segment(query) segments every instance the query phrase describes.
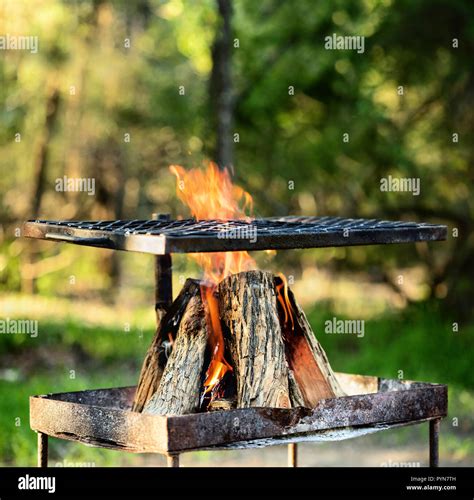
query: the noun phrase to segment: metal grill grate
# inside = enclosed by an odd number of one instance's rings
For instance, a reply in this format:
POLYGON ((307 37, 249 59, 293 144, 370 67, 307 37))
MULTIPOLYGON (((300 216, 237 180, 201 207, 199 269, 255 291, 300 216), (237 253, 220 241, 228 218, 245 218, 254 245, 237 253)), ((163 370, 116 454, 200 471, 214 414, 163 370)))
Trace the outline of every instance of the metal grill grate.
POLYGON ((371 219, 356 219, 337 217, 302 217, 290 216, 277 218, 256 219, 249 221, 232 220, 228 221, 212 220, 197 221, 193 219, 175 220, 58 221, 35 220, 25 223, 24 236, 35 238, 66 241, 78 244, 100 247, 160 254, 177 252, 182 253, 243 250, 285 249, 398 243, 441 240, 446 239, 447 226, 422 223, 398 221, 386 221, 371 219))

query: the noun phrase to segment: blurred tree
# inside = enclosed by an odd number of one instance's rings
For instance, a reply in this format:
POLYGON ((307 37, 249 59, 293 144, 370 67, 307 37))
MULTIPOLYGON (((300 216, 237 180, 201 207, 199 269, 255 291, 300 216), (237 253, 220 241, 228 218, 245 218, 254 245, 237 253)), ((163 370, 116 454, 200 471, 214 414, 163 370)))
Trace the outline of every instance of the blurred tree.
MULTIPOLYGON (((6 33, 37 33, 41 44, 38 55, 22 51, 1 51, 0 68, 1 221, 4 227, 1 243, 10 264, 1 267, 0 283, 17 288, 18 263, 23 243, 14 239, 13 230, 36 210, 26 192, 34 192, 39 216, 47 218, 148 217, 155 211, 183 213, 174 195, 174 180, 168 171, 168 164, 197 165, 206 157, 216 158, 220 165, 235 164, 236 180, 254 195, 257 216, 290 213, 419 219, 448 223, 451 231, 447 244, 341 250, 328 266, 364 271, 382 267, 372 278, 391 282, 392 270, 422 264, 427 287, 425 298, 442 299, 452 315, 471 313, 473 259, 472 216, 473 149, 468 137, 472 134, 474 83, 471 66, 474 43, 474 13, 469 0, 369 1, 299 2, 208 0, 197 2, 189 0, 82 0, 74 3, 55 0, 3 0, 0 21, 6 33), (56 177, 96 177, 98 196, 54 190, 56 177), (421 195, 380 191, 380 179, 388 176, 420 178, 421 195), (325 49, 324 38, 333 34, 365 36, 365 51, 325 49), (233 133, 239 133, 239 142, 233 144, 233 133)), ((116 268, 86 254, 81 258, 89 264, 114 276, 116 268)), ((288 253, 278 263, 298 270, 300 254, 288 253)), ((71 251, 65 248, 41 247, 42 256, 71 251)))
MULTIPOLYGON (((459 229, 459 236, 442 246, 384 249, 384 258, 389 266, 421 258, 425 264, 431 297, 447 297, 445 305, 467 314, 471 312, 469 294, 474 242, 471 238, 474 209, 469 186, 472 182, 472 146, 467 139, 473 126, 472 75, 468 60, 472 51, 474 14, 469 2, 428 1, 315 3, 306 1, 291 4, 268 0, 257 4, 250 2, 237 2, 234 27, 245 49, 237 52, 237 76, 236 127, 242 136, 236 152, 239 178, 266 203, 260 204, 265 214, 294 212, 444 221, 459 229), (399 177, 415 177, 421 180, 421 196, 413 196, 409 193, 388 193, 380 191, 380 179, 390 174, 399 177), (324 49, 324 37, 333 34, 365 36, 365 52, 324 49), (454 131, 463 139, 454 142, 454 131), (430 19, 430 23, 420 23, 420 19, 430 19)), ((357 264, 365 269, 375 256, 380 261, 378 249, 367 249, 369 260, 357 264)), ((357 267, 350 250, 345 264, 357 267)))
POLYGON ((212 69, 210 83, 210 98, 214 115, 212 120, 217 134, 215 160, 221 168, 233 166, 233 136, 232 132, 233 112, 233 97, 231 67, 231 56, 233 44, 231 30, 232 4, 231 0, 217 0, 218 9, 221 17, 217 30, 216 37, 212 49, 212 69))
POLYGON ((45 120, 42 134, 38 143, 36 152, 33 156, 33 175, 34 187, 31 199, 31 216, 37 216, 40 208, 43 195, 45 188, 46 172, 48 161, 49 149, 51 138, 58 114, 60 98, 60 92, 55 84, 47 90, 45 120))

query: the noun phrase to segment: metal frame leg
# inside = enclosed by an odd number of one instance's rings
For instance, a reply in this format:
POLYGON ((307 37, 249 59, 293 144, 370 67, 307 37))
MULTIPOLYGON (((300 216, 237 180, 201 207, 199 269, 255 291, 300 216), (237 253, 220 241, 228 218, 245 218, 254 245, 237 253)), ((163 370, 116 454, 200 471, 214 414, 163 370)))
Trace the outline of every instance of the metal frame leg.
POLYGON ((288 467, 298 467, 298 447, 297 443, 289 443, 288 446, 288 467))
POLYGON ((440 425, 441 419, 437 418, 429 421, 429 463, 430 467, 439 467, 439 435, 440 425))
POLYGON ((38 453, 38 467, 43 468, 48 467, 48 435, 38 431, 37 441, 38 453))
POLYGON ((167 455, 167 467, 180 467, 179 454, 173 454, 171 455, 167 455))
MULTIPOLYGON (((172 259, 170 254, 165 254, 155 256, 155 309, 157 316, 157 327, 162 319, 161 318, 173 301, 172 292, 172 259)), ((167 214, 153 214, 152 216, 153 220, 161 220, 165 221, 170 220, 170 216, 167 214)))

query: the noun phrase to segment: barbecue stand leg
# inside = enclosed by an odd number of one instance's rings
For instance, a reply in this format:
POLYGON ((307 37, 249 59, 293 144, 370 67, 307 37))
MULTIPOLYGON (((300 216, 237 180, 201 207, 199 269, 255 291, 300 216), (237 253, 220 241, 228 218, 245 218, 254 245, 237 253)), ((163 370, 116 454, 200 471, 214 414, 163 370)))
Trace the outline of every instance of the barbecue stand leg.
POLYGON ((298 467, 298 447, 297 443, 289 443, 288 446, 288 467, 298 467))
POLYGON ((179 456, 179 454, 174 454, 170 455, 167 455, 167 467, 180 467, 179 456))
MULTIPOLYGON (((172 302, 172 261, 170 253, 156 256, 155 261, 155 309, 157 316, 158 325, 161 320, 161 317, 171 304, 172 302)), ((153 220, 167 221, 171 219, 168 214, 153 214, 152 216, 153 220)))
POLYGON ((441 419, 437 418, 429 421, 429 463, 430 467, 439 467, 439 435, 440 425, 441 419))
POLYGON ((48 467, 48 435, 38 431, 37 441, 38 451, 38 467, 43 468, 48 467))

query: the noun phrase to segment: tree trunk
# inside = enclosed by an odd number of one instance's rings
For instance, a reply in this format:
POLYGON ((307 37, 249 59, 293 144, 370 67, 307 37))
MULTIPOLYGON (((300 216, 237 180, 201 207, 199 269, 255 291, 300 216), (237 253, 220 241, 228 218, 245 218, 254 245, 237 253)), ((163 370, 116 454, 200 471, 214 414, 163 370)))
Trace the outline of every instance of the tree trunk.
POLYGON ((146 404, 142 412, 157 415, 182 415, 196 412, 199 408, 202 383, 203 368, 207 343, 207 331, 206 320, 202 300, 199 295, 195 295, 189 301, 182 317, 176 338, 173 345, 173 349, 162 375, 158 389, 151 399, 146 404))
POLYGON ((217 139, 216 142, 216 161, 220 168, 228 167, 232 169, 233 161, 233 139, 232 135, 233 105, 231 68, 232 35, 231 30, 232 5, 231 0, 217 0, 218 8, 220 16, 219 20, 220 24, 212 49, 212 61, 213 61, 210 85, 211 104, 213 108, 216 124, 217 139))
POLYGON ((220 315, 224 326, 226 339, 228 345, 236 379, 237 393, 237 407, 275 407, 286 408, 290 407, 289 373, 278 315, 273 274, 256 270, 227 276, 218 286, 220 315))
POLYGON ((149 399, 154 395, 158 388, 163 374, 167 359, 166 353, 171 349, 171 343, 168 335, 175 336, 181 322, 183 314, 191 298, 200 294, 198 282, 187 280, 180 293, 167 312, 162 316, 161 320, 151 344, 146 354, 142 367, 136 392, 132 408, 132 411, 141 412, 149 399))
POLYGON ((46 182, 46 172, 49 154, 50 142, 58 115, 60 99, 60 91, 54 84, 49 90, 49 94, 46 101, 46 115, 41 137, 37 146, 34 157, 33 174, 34 186, 32 196, 30 217, 38 217, 46 182))
MULTIPOLYGON (((44 123, 38 143, 37 143, 33 157, 33 189, 31 195, 30 206, 28 218, 37 218, 40 214, 41 204, 47 180, 47 172, 50 149, 50 143, 58 116, 61 97, 60 92, 55 84, 51 84, 49 89, 46 101, 46 110, 44 123)), ((22 291, 26 293, 34 293, 36 286, 36 276, 30 276, 25 278, 23 274, 21 286, 22 291)), ((24 257, 28 265, 32 266, 36 261, 37 244, 32 244, 24 257)))
POLYGON ((302 309, 296 301, 292 291, 288 289, 288 294, 294 314, 295 325, 294 330, 286 333, 285 337, 286 357, 304 402, 303 406, 314 408, 320 399, 339 397, 345 395, 338 382, 330 365, 325 352, 315 337, 310 325, 302 309))
MULTIPOLYGON (((92 150, 88 168, 90 177, 95 179, 95 194, 93 198, 92 217, 98 220, 122 220, 123 214, 124 188, 125 184, 124 167, 125 162, 123 148, 116 139, 108 138, 103 141, 99 141, 92 150)), ((110 288, 114 291, 119 290, 121 274, 120 258, 117 252, 102 252, 99 257, 101 269, 111 280, 110 288)))

